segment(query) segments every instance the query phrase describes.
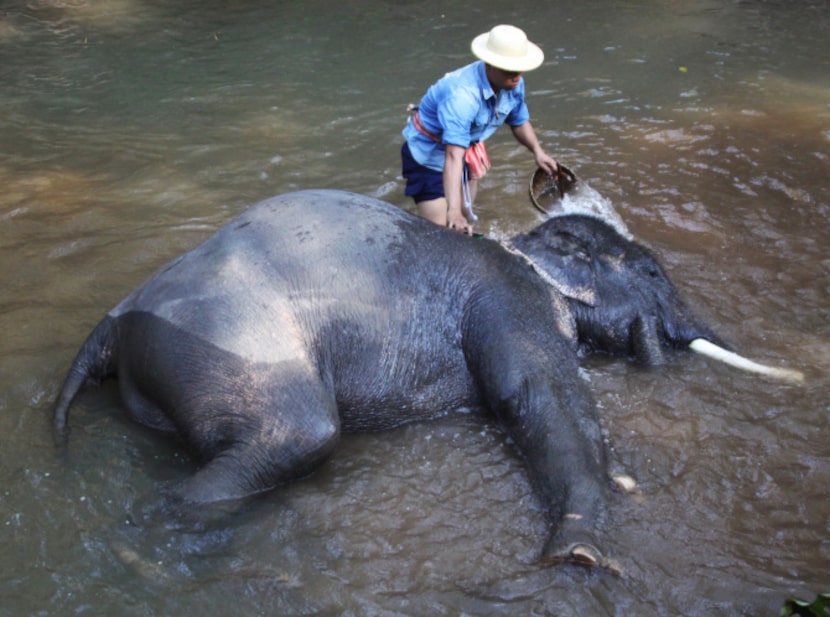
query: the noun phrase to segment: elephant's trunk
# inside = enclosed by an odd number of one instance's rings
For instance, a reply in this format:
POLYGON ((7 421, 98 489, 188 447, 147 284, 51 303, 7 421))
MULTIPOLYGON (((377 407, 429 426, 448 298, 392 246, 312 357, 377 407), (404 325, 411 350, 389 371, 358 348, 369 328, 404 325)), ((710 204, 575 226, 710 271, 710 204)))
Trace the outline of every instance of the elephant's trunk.
POLYGON ((798 383, 804 382, 804 376, 802 372, 792 369, 773 367, 757 363, 725 349, 703 338, 696 338, 689 345, 691 350, 743 370, 798 383))
POLYGON ((656 318, 652 317, 648 317, 638 316, 632 324, 631 331, 631 339, 633 352, 636 360, 646 366, 658 366, 663 364, 665 360, 661 345, 656 318))

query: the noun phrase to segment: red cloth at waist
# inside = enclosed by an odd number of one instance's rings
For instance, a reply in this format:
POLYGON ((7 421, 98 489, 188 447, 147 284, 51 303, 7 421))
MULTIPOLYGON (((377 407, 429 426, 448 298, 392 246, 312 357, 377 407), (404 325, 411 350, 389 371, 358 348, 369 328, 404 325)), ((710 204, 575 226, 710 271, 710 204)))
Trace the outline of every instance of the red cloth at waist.
MULTIPOLYGON (((491 167, 491 164, 485 147, 484 142, 476 142, 468 147, 465 151, 465 158, 470 174, 473 179, 479 179, 483 177, 491 167)), ((440 142, 440 138, 435 134, 424 127, 420 119, 419 109, 410 106, 412 125, 417 131, 436 142, 440 142)))

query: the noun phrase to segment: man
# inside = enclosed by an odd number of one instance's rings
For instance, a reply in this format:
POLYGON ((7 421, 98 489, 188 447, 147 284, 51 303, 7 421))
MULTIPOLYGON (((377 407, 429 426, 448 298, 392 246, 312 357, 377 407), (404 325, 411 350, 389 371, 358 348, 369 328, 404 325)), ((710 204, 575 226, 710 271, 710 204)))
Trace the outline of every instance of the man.
POLYGON ((479 60, 446 75, 431 86, 412 115, 403 131, 405 142, 402 148, 402 172, 407 181, 406 194, 415 200, 419 215, 435 223, 463 233, 472 234, 473 215, 472 204, 476 194, 477 181, 490 166, 483 143, 501 124, 508 123, 517 141, 531 151, 538 166, 553 174, 557 171, 558 163, 542 149, 529 119, 529 113, 524 100, 525 92, 523 73, 534 69, 542 64, 544 57, 542 50, 528 40, 524 32, 515 26, 499 25, 488 32, 475 37, 471 46, 472 52, 479 60))

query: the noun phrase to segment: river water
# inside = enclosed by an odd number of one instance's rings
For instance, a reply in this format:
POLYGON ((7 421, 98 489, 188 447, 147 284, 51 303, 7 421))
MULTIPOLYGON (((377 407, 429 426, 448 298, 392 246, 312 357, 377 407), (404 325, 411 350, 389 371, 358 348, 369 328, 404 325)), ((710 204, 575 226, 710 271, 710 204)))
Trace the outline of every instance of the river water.
MULTIPOLYGON (((830 442, 827 435, 830 358, 830 195, 826 184, 830 165, 830 5, 824 0, 672 0, 480 3, 366 1, 6 0, 0 5, 0 549, 0 615, 775 615, 788 595, 808 599, 830 590, 830 442), (52 401, 78 346, 100 317, 158 266, 197 243, 249 203, 290 189, 342 187, 405 206, 398 156, 405 106, 445 71, 469 62, 468 40, 499 22, 519 24, 546 52, 546 63, 526 77, 532 119, 544 146, 615 207, 634 235, 657 250, 674 280, 701 315, 747 356, 805 371, 803 386, 746 375, 690 354, 676 353, 665 368, 646 371, 619 359, 591 358, 584 363, 614 456, 641 485, 641 494, 615 503, 610 551, 624 569, 622 577, 570 567, 540 568, 534 560, 545 536, 545 519, 509 442, 488 419, 470 413, 382 434, 346 437, 336 455, 311 477, 256 500, 241 513, 201 533, 135 529, 126 520, 141 498, 194 468, 178 444, 126 421, 112 383, 87 392, 73 408, 69 449, 55 450, 48 422, 52 401)), ((489 143, 494 168, 481 185, 478 231, 500 237, 528 229, 539 220, 526 194, 533 160, 503 129, 489 143)))

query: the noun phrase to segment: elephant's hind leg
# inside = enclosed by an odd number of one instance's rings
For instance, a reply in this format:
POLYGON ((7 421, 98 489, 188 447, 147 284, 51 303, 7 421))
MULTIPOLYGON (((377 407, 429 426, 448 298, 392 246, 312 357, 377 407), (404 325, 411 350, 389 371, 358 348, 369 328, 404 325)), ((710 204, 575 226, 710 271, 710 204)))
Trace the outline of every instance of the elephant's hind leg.
MULTIPOLYGON (((300 343, 286 335, 282 348, 258 347, 254 359, 215 345, 150 313, 131 313, 122 317, 122 347, 133 351, 122 355, 118 373, 124 398, 135 417, 146 424, 174 430, 203 465, 196 473, 167 490, 165 509, 178 503, 203 504, 242 499, 309 473, 332 451, 339 439, 340 425, 333 389, 326 383, 300 343)), ((184 506, 183 511, 198 510, 184 506)))
POLYGON ((308 376, 300 377, 295 373, 291 380, 272 378, 254 380, 267 384, 229 402, 224 410, 210 409, 194 414, 194 420, 184 431, 186 439, 204 457, 205 465, 191 477, 173 488, 180 500, 191 503, 203 503, 239 499, 264 491, 310 473, 333 451, 339 441, 340 423, 334 398, 319 380, 308 376))

